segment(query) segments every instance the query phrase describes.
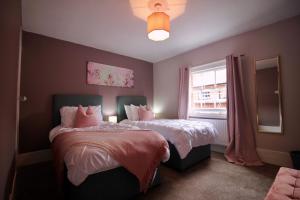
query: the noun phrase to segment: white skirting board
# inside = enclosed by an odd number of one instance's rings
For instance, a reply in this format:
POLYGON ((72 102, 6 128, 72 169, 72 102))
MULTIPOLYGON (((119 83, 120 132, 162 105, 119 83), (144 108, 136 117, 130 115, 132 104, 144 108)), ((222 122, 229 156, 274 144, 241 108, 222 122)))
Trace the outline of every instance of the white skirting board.
MULTIPOLYGON (((271 150, 267 149, 257 148, 257 151, 262 161, 265 163, 271 164, 284 167, 292 167, 292 161, 289 153, 287 152, 283 152, 271 150)), ((219 145, 213 145, 212 143, 211 148, 211 150, 215 152, 222 153, 224 153, 226 148, 225 146, 219 145)))
POLYGON ((263 162, 280 166, 285 167, 292 167, 292 161, 289 153, 287 152, 283 152, 271 150, 267 149, 257 148, 257 151, 259 155, 263 162))
POLYGON ((32 152, 18 154, 16 158, 17 167, 18 167, 35 164, 37 163, 44 162, 52 160, 52 153, 51 149, 43 149, 45 150, 41 150, 32 152))
POLYGON ((224 153, 226 148, 225 146, 216 144, 211 144, 211 151, 220 153, 224 153))

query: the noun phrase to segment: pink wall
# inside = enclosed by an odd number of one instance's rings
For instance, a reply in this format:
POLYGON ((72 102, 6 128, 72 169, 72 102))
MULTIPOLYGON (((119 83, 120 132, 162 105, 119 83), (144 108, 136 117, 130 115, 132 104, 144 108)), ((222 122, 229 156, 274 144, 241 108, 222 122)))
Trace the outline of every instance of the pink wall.
POLYGON ((300 83, 300 58, 299 54, 300 50, 300 15, 293 18, 249 32, 233 37, 202 47, 154 64, 154 108, 165 115, 173 117, 177 115, 178 97, 178 67, 185 65, 195 66, 219 60, 224 59, 226 55, 233 54, 237 55, 245 53, 246 59, 244 74, 245 78, 244 87, 250 108, 253 126, 255 122, 256 110, 255 106, 254 59, 271 58, 279 55, 281 59, 283 98, 283 111, 284 135, 260 134, 256 134, 257 147, 285 152, 296 149, 300 149, 299 115, 300 111, 300 91, 299 87, 300 83))
POLYGON ((23 50, 22 63, 21 86, 21 95, 28 96, 28 101, 21 104, 20 123, 20 151, 25 152, 49 148, 48 135, 51 125, 52 94, 98 94, 103 96, 103 108, 104 114, 116 114, 116 96, 121 95, 147 95, 148 103, 152 104, 153 94, 153 64, 140 60, 135 59, 72 43, 27 32, 23 32, 23 50), (133 69, 135 76, 135 83, 134 88, 127 88, 100 86, 86 84, 86 66, 88 61, 92 61, 105 64, 133 69))
POLYGON ((16 152, 15 144, 16 146, 16 109, 18 73, 19 42, 19 37, 21 21, 21 1, 17 0, 11 0, 9 1, 1 1, 0 10, 0 66, 0 92, 1 96, 0 101, 1 108, 0 117, 0 199, 6 199, 9 191, 10 184, 7 184, 10 180, 14 171, 14 159, 16 152))

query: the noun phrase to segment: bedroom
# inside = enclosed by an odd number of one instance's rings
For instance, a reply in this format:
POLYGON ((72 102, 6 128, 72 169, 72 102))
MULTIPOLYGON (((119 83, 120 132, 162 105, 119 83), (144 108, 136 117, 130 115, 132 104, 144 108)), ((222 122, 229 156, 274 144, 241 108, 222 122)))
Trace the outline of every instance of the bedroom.
POLYGON ((148 106, 142 113, 152 115, 153 120, 112 123, 116 127, 139 126, 141 130, 149 129, 162 135, 169 143, 170 159, 159 167, 160 184, 137 196, 138 199, 264 199, 272 189, 279 167, 296 168, 299 161, 300 139, 298 128, 299 90, 300 14, 300 3, 296 0, 245 1, 241 0, 211 1, 203 0, 169 0, 165 1, 133 0, 97 0, 87 1, 14 0, 1 3, 1 95, 1 104, 4 110, 1 115, 0 199, 61 199, 54 176, 52 146, 49 140, 49 133, 61 116, 53 114, 63 106, 101 106, 104 123, 128 118, 124 105, 148 106), (109 79, 94 80, 89 74, 89 64, 96 68, 116 71, 120 80, 127 79, 122 73, 129 72, 130 79, 123 85, 109 79), (192 131, 199 124, 214 129, 207 134, 214 138, 204 142, 202 137, 195 139, 191 136, 205 135, 203 129, 200 135, 192 131), (267 99, 267 104, 262 98, 271 82, 257 86, 268 79, 275 83, 272 100, 267 99), (262 79, 259 75, 260 69, 270 69, 269 63, 276 67, 271 78, 262 79), (188 130, 182 133, 168 130, 186 126, 179 119, 189 118, 188 130), (63 105, 55 110, 55 96, 62 96, 63 105), (161 27, 163 34, 152 34, 156 25, 161 27), (162 119, 170 119, 168 129, 162 125, 162 119), (87 103, 96 98, 101 99, 96 103, 87 103), (164 24, 154 23, 162 17, 164 24), (259 124, 273 120, 272 125, 259 124), (263 162, 264 166, 249 166, 263 162), (180 137, 172 137, 170 133, 180 137), (293 158, 289 155, 293 151, 293 158))

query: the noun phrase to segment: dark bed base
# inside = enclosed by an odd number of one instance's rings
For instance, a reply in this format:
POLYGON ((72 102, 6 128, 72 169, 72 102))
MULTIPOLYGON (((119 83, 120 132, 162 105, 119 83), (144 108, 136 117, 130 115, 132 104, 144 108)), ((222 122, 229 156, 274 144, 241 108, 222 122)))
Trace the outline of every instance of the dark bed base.
POLYGON ((210 144, 193 148, 189 153, 186 158, 182 159, 180 157, 176 148, 172 143, 168 142, 169 143, 170 153, 170 158, 165 164, 164 162, 165 165, 180 171, 186 170, 188 168, 196 164, 205 159, 210 157, 211 153, 210 146, 210 144))
MULTIPOLYGON (((98 173, 88 176, 86 180, 78 186, 74 186, 68 179, 65 175, 64 191, 65 199, 72 200, 118 200, 122 200, 131 199, 140 194, 139 187, 139 182, 137 178, 123 167, 119 167, 114 169, 98 173)), ((151 188, 160 184, 160 178, 159 169, 158 167, 153 183, 152 181, 151 188)))

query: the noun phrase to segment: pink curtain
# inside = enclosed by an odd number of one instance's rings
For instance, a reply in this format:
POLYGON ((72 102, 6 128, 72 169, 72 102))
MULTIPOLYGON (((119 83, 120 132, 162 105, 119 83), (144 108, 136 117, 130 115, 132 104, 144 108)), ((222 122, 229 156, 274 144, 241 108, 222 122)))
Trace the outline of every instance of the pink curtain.
POLYGON ((227 126, 228 132, 229 144, 226 149, 225 154, 226 159, 230 162, 241 165, 253 166, 254 165, 263 165, 257 153, 256 148, 255 137, 255 133, 251 124, 250 119, 246 110, 246 103, 243 97, 241 69, 242 62, 239 62, 239 57, 234 57, 231 55, 226 57, 227 73, 227 126))
POLYGON ((189 86, 189 71, 188 67, 181 67, 179 70, 179 96, 178 103, 179 101, 178 110, 178 118, 181 119, 187 119, 188 115, 188 104, 189 86))

